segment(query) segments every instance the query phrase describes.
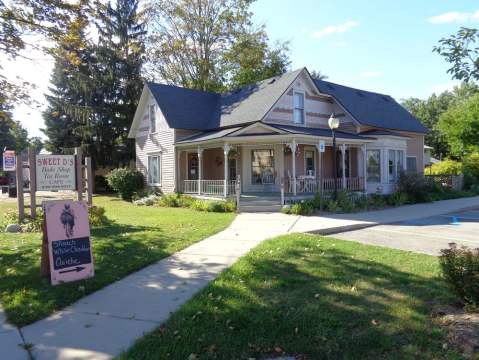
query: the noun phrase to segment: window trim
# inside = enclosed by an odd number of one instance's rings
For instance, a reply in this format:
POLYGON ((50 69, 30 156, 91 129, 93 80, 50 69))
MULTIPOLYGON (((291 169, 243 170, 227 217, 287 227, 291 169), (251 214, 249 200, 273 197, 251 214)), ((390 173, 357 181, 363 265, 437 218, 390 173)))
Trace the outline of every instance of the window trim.
POLYGON ((148 109, 148 117, 149 133, 151 134, 155 134, 157 133, 156 108, 156 104, 152 103, 154 104, 149 104, 148 109), (154 120, 154 125, 155 123, 154 130, 153 132, 152 130, 152 121, 151 116, 152 112, 152 108, 153 108, 154 120))
POLYGON ((299 90, 293 90, 293 123, 296 124, 304 125, 306 122, 305 103, 306 98, 305 93, 305 91, 301 90, 297 89, 299 90), (301 94, 303 98, 303 107, 301 108, 296 108, 295 101, 295 95, 297 94, 301 94), (295 111, 298 109, 302 110, 302 121, 300 122, 296 122, 295 117, 295 111))
POLYGON ((366 179, 367 183, 376 184, 380 184, 382 181, 382 156, 381 154, 382 152, 380 148, 375 148, 371 149, 367 149, 366 152, 366 179), (378 163, 379 167, 379 181, 375 181, 369 180, 368 167, 368 163, 369 159, 368 152, 372 152, 373 151, 377 151, 379 154, 379 159, 378 163))
POLYGON ((316 176, 317 171, 316 156, 316 152, 314 147, 307 147, 305 146, 303 150, 304 154, 303 156, 304 168, 304 175, 308 175, 309 176, 306 172, 307 172, 307 163, 306 152, 312 152, 313 156, 313 175, 311 176, 316 176))
POLYGON ((274 185, 276 182, 275 176, 276 168, 275 152, 274 148, 268 147, 270 148, 255 148, 251 149, 250 168, 251 174, 250 179, 252 186, 259 185, 257 186, 274 185), (273 181, 270 183, 264 183, 258 184, 253 181, 254 173, 253 171, 254 167, 253 165, 254 159, 253 153, 256 151, 266 151, 271 152, 272 166, 270 166, 273 172, 273 181))
POLYGON ((151 154, 147 154, 147 182, 149 186, 162 186, 162 153, 149 153, 151 154), (150 182, 150 158, 157 158, 158 164, 158 182, 150 182))
POLYGON ((387 167, 388 183, 393 184, 398 180, 400 174, 404 169, 404 159, 405 151, 404 149, 392 148, 388 148, 387 151, 387 167), (393 171, 395 168, 396 172, 392 177, 389 171, 390 167, 390 163, 389 165, 390 157, 390 153, 392 150, 395 154, 395 160, 393 166, 393 171), (402 164, 402 167, 399 167, 400 163, 402 164), (398 155, 403 155, 401 156, 398 155))

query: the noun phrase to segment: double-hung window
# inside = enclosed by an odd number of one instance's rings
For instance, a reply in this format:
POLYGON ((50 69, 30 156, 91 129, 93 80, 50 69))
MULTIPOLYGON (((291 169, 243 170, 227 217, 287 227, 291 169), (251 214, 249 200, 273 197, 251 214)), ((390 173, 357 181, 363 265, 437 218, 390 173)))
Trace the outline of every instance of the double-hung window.
POLYGON ((407 164, 406 162, 407 167, 407 171, 412 173, 416 173, 417 171, 417 164, 416 157, 414 156, 408 156, 407 159, 407 164))
POLYGON ((305 158, 305 169, 306 175, 310 176, 314 176, 315 174, 315 155, 314 150, 305 150, 304 154, 305 158))
POLYGON ((367 181, 370 182, 377 183, 381 182, 381 159, 380 150, 367 150, 367 181))
POLYGON ((304 93, 300 92, 294 92, 294 108, 293 117, 294 123, 299 124, 304 124, 304 93))
POLYGON ((152 156, 148 156, 148 184, 154 186, 160 186, 161 184, 161 155, 150 155, 152 156))
POLYGON ((389 150, 388 153, 388 178, 390 183, 395 183, 398 179, 399 175, 403 169, 403 160, 404 152, 401 150, 389 150))
POLYGON ((156 114, 155 109, 156 109, 154 104, 153 104, 149 106, 149 123, 150 133, 156 133, 156 114))

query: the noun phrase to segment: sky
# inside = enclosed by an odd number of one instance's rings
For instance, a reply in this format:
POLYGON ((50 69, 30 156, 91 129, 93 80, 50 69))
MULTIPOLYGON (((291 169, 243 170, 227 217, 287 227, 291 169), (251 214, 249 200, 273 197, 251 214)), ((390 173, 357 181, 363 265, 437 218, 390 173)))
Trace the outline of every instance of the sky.
MULTIPOLYGON (((310 71, 317 70, 328 76, 329 81, 366 90, 389 94, 398 100, 410 97, 426 98, 433 93, 451 89, 456 83, 447 72, 449 66, 442 57, 431 51, 438 40, 456 33, 461 26, 479 27, 479 2, 470 0, 360 0, 258 0, 251 6, 254 13, 253 22, 257 25, 264 24, 271 41, 289 41, 291 68, 296 69, 306 66, 310 71)), ((44 95, 48 90, 49 79, 53 64, 52 60, 40 53, 33 52, 28 55, 35 60, 19 60, 9 63, 2 63, 11 78, 18 76, 35 84, 37 88, 33 92, 33 98, 39 103, 39 107, 19 106, 14 112, 14 119, 20 121, 28 129, 30 136, 43 136, 40 130, 43 125, 41 110, 45 103, 44 95)))

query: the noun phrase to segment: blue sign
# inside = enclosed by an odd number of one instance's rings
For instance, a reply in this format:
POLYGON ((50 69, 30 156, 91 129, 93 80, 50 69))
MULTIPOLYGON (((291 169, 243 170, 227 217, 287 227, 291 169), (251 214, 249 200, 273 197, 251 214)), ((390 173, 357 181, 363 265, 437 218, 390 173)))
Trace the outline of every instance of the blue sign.
POLYGON ((16 163, 15 152, 13 151, 5 151, 3 154, 3 170, 6 171, 15 171, 16 167, 16 163))
POLYGON ((320 141, 319 146, 319 151, 322 153, 326 152, 325 151, 325 145, 324 141, 320 141))

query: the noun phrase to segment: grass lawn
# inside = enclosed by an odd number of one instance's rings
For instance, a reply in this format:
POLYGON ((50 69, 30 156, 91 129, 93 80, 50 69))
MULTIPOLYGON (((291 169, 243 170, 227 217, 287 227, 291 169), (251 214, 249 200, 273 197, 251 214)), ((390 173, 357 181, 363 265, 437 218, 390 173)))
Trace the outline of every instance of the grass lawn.
MULTIPOLYGON (((12 234, 0 233, 0 298, 9 321, 20 326, 36 321, 94 291, 121 278, 215 233, 227 227, 234 218, 235 214, 197 212, 189 209, 179 209, 152 207, 138 207, 113 197, 94 197, 94 205, 106 207, 106 216, 113 222, 106 227, 92 229, 93 252, 95 267, 95 278, 52 287, 49 279, 40 277, 41 235, 37 233, 31 234, 12 234)), ((8 208, 15 208, 15 203, 0 203, 0 215, 8 208)))
POLYGON ((461 358, 453 351, 443 349, 445 336, 441 329, 433 325, 430 317, 431 307, 435 302, 448 301, 448 295, 440 278, 438 262, 435 257, 364 245, 314 235, 294 234, 266 241, 241 259, 173 315, 163 326, 141 339, 121 357, 128 359, 258 359, 288 355, 303 359, 453 359, 461 358))

